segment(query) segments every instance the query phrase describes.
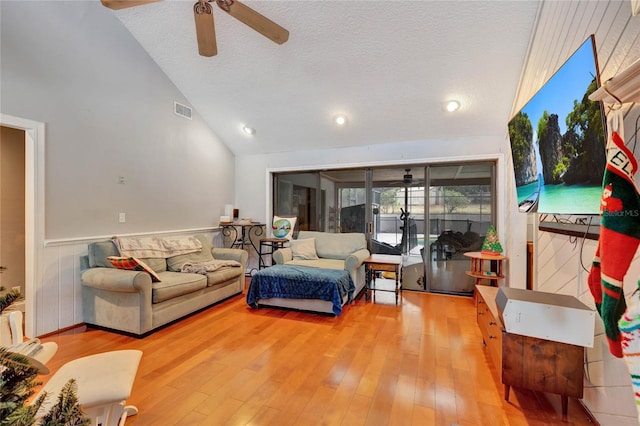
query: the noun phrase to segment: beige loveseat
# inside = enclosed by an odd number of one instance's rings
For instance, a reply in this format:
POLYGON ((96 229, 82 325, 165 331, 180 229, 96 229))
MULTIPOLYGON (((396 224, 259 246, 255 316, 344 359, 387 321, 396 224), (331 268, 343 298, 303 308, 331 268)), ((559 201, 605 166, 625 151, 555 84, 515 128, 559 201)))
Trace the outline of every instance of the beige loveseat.
POLYGON ((368 250, 365 235, 361 233, 334 233, 300 230, 296 240, 315 239, 315 251, 318 259, 295 259, 291 248, 283 248, 276 251, 273 255, 274 262, 278 264, 308 266, 312 267, 345 270, 350 274, 355 286, 354 298, 358 295, 365 285, 365 274, 363 262, 371 254, 368 250))
POLYGON ((160 282, 152 282, 151 274, 143 271, 116 269, 106 257, 113 256, 120 256, 120 250, 112 240, 90 243, 88 249, 88 255, 81 258, 83 319, 86 324, 118 331, 135 336, 141 337, 166 324, 235 295, 241 294, 244 288, 245 272, 248 255, 246 251, 237 249, 214 248, 205 236, 200 235, 195 237, 202 244, 201 251, 165 258, 140 258, 159 276, 160 282), (201 265, 213 258, 217 260, 236 260, 240 265, 222 267, 212 272, 193 273, 179 272, 185 264, 201 265))

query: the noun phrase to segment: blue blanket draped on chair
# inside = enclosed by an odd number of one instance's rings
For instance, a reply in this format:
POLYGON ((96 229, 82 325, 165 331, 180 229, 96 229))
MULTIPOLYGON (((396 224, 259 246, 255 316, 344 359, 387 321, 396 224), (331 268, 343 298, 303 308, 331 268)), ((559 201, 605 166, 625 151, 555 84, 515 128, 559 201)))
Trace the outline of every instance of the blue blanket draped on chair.
POLYGON ((252 277, 246 300, 248 305, 255 308, 259 300, 273 297, 291 299, 316 299, 333 302, 333 313, 338 316, 342 310, 342 298, 348 294, 348 301, 352 301, 355 286, 347 271, 291 265, 275 265, 259 271, 252 277))

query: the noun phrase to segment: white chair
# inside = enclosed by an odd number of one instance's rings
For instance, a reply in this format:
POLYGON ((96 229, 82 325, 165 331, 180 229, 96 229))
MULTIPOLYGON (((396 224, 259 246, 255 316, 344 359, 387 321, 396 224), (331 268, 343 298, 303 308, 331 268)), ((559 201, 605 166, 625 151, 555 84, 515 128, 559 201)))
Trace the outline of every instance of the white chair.
POLYGON ((23 330, 23 316, 22 311, 11 311, 8 316, 9 328, 11 335, 11 343, 6 349, 26 355, 31 358, 31 363, 38 368, 40 374, 48 374, 49 370, 45 365, 53 356, 57 352, 58 346, 55 342, 40 342, 39 339, 29 339, 25 341, 23 330))
POLYGON ((90 419, 93 426, 124 426, 127 417, 138 413, 138 409, 134 406, 125 406, 125 401, 129 397, 141 358, 142 352, 138 350, 119 350, 82 357, 71 361, 63 365, 42 388, 34 400, 43 392, 47 392, 50 396, 40 408, 37 416, 42 416, 50 410, 57 400, 57 396, 65 384, 71 379, 76 379, 78 401, 83 411, 90 419))

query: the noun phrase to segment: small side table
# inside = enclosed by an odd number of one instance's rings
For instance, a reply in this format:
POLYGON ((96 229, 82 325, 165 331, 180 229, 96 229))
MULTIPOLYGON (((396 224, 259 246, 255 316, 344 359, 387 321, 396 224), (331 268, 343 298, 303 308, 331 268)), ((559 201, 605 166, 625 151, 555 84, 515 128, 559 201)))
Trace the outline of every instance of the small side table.
MULTIPOLYGON (((249 261, 251 261, 252 256, 252 252, 258 257, 258 267, 260 260, 260 250, 254 240, 261 237, 265 234, 265 224, 258 222, 228 222, 219 224, 223 238, 231 241, 229 248, 236 248, 246 250, 249 255, 249 261)), ((248 269, 245 273, 245 276, 252 276, 252 271, 260 269, 248 265, 248 269)))
POLYGON ((363 262, 365 266, 365 278, 366 282, 365 287, 365 296, 368 301, 369 291, 372 291, 372 298, 375 297, 375 291, 385 291, 394 292, 396 297, 396 306, 398 303, 398 297, 402 290, 401 282, 402 266, 402 257, 398 255, 374 254, 364 260, 363 262), (395 285, 393 289, 377 288, 375 284, 375 272, 384 272, 395 272, 395 285))
POLYGON ((273 265, 273 253, 277 250, 284 247, 284 244, 290 240, 283 238, 274 238, 266 238, 260 239, 259 246, 259 254, 258 252, 259 260, 259 270, 273 265), (265 256, 269 256, 271 260, 268 265, 265 261, 265 256))
POLYGON ((488 280, 490 285, 494 286, 494 280, 497 286, 497 280, 504 278, 503 271, 503 260, 507 259, 507 256, 499 255, 485 254, 481 252, 467 252, 463 255, 471 259, 471 270, 465 273, 475 279, 475 285, 480 285, 482 280, 488 280), (492 271, 491 268, 485 269, 485 261, 495 261, 496 263, 495 271, 492 271))

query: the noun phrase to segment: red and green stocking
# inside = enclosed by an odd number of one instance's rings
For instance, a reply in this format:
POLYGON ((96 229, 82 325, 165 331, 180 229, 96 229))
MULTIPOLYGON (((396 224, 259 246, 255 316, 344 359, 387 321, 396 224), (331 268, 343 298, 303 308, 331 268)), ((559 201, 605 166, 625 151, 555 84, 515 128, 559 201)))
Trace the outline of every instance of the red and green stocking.
POLYGON ((603 179, 603 192, 601 206, 601 224, 597 252, 587 280, 599 313, 602 318, 611 353, 618 358, 623 356, 618 322, 626 308, 623 286, 623 281, 640 243, 640 195, 634 181, 634 176, 637 170, 637 162, 633 155, 625 146, 619 135, 615 131, 608 145, 606 170, 603 179))

